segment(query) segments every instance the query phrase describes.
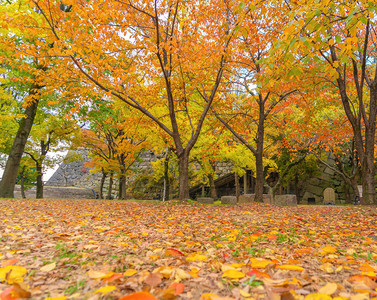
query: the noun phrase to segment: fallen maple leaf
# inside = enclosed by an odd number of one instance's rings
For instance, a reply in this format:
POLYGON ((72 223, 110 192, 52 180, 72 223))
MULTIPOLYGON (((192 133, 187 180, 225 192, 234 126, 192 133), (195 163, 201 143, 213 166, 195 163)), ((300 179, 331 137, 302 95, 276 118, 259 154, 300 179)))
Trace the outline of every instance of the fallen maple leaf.
POLYGON ((137 270, 133 269, 127 269, 129 270, 125 270, 127 271, 123 273, 123 275, 128 277, 132 276, 138 272, 137 270))
POLYGON ((281 266, 277 266, 276 268, 286 270, 297 271, 301 272, 304 271, 304 268, 299 266, 291 265, 279 265, 281 266))
POLYGON ((54 262, 49 264, 48 264, 40 268, 40 271, 45 272, 49 272, 55 269, 56 267, 56 263, 54 262))
POLYGON ((100 294, 104 295, 115 290, 117 290, 116 286, 106 286, 102 287, 96 290, 95 293, 102 293, 100 294))
POLYGON ((108 278, 105 278, 104 281, 106 283, 110 283, 119 279, 120 279, 124 278, 124 274, 118 273, 113 274, 111 277, 108 278))
POLYGON ((226 277, 232 279, 239 279, 245 277, 245 274, 241 272, 234 269, 230 269, 228 270, 223 273, 222 277, 226 277))
POLYGON ((124 296, 118 299, 119 300, 159 300, 156 298, 151 294, 147 292, 137 292, 126 296, 124 296))
POLYGON ((305 300, 331 300, 334 299, 330 296, 325 294, 315 293, 314 294, 310 294, 305 297, 305 300))
POLYGON ((165 256, 169 256, 184 257, 185 255, 180 251, 176 249, 172 248, 168 248, 165 252, 165 256))
POLYGON ((5 280, 10 284, 23 282, 24 278, 24 274, 25 276, 27 272, 27 269, 23 267, 19 266, 8 266, 0 268, 0 280, 5 280))
POLYGON ((321 250, 322 254, 331 254, 336 252, 337 250, 334 246, 330 245, 328 245, 324 247, 321 250))
POLYGON ((319 289, 318 292, 321 294, 331 295, 335 293, 338 287, 336 283, 327 283, 327 284, 319 289))
POLYGON ((252 270, 247 273, 248 277, 249 276, 255 275, 257 279, 258 278, 270 278, 272 277, 268 274, 255 269, 252 270))
POLYGON ((105 273, 100 271, 91 270, 87 272, 87 274, 90 278, 95 279, 100 279, 109 278, 114 275, 114 272, 109 272, 105 273))
POLYGON ((266 260, 261 260, 253 258, 251 258, 250 261, 251 267, 257 269, 263 269, 267 267, 268 265, 273 263, 272 261, 266 260))
POLYGON ((176 295, 176 296, 181 294, 185 291, 184 290, 185 285, 182 283, 174 282, 168 287, 175 290, 174 295, 176 295))
POLYGON ((186 257, 187 262, 201 261, 205 261, 207 260, 207 256, 200 254, 196 254, 186 257))
POLYGON ((151 286, 151 287, 155 287, 159 285, 162 281, 161 277, 162 278, 163 276, 159 273, 151 273, 145 278, 144 282, 151 286))
POLYGON ((6 260, 1 263, 2 268, 3 267, 13 265, 18 262, 18 259, 8 259, 10 260, 6 260))

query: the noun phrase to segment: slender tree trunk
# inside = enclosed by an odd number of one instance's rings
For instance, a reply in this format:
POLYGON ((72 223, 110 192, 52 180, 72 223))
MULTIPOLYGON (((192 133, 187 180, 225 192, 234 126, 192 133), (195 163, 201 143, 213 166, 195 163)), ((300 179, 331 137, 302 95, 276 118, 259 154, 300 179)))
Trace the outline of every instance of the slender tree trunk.
POLYGON ((256 162, 256 169, 255 188, 255 201, 258 202, 262 202, 263 200, 263 193, 264 181, 263 162, 263 155, 262 151, 258 151, 257 155, 255 156, 256 162))
POLYGON ((106 171, 105 173, 103 167, 102 169, 102 175, 100 183, 99 192, 99 199, 103 199, 103 189, 107 174, 106 175, 106 171))
POLYGON ((122 168, 121 173, 119 180, 119 192, 118 199, 121 200, 126 200, 126 173, 124 169, 123 170, 122 168))
POLYGON ((188 169, 189 163, 189 155, 190 154, 185 151, 184 151, 181 156, 177 157, 179 158, 179 200, 186 200, 190 198, 189 195, 189 183, 188 185, 189 175, 188 169))
POLYGON ((215 201, 217 198, 217 194, 214 178, 212 174, 211 174, 207 176, 209 177, 208 178, 210 187, 210 193, 211 199, 212 197, 215 201))
POLYGON ((169 200, 170 189, 169 174, 169 166, 170 152, 170 148, 168 148, 167 151, 164 161, 164 186, 163 197, 163 201, 169 200))
POLYGON ((22 171, 20 173, 20 177, 21 185, 20 190, 21 188, 21 197, 25 199, 26 198, 25 189, 24 183, 25 181, 25 166, 23 166, 22 171))
POLYGON ((236 172, 234 173, 235 179, 235 185, 237 202, 238 202, 240 194, 240 186, 239 177, 237 173, 236 172))
POLYGON ((112 199, 112 195, 113 179, 113 173, 111 173, 109 179, 109 184, 107 196, 107 199, 110 199, 108 200, 112 199))
POLYGON ((24 152, 24 149, 32 127, 37 110, 39 101, 37 94, 41 88, 40 86, 33 86, 29 93, 30 97, 34 97, 35 98, 32 104, 27 107, 24 112, 25 118, 22 118, 19 124, 19 128, 15 137, 9 156, 7 160, 2 179, 0 183, 0 198, 14 198, 14 189, 16 182, 18 171, 20 164, 21 158, 24 152))
POLYGON ((37 178, 36 176, 37 181, 36 192, 36 198, 38 199, 42 199, 43 197, 43 183, 42 179, 43 175, 42 168, 42 164, 38 163, 36 165, 37 178))
POLYGON ((363 183, 363 194, 361 203, 367 205, 375 203, 376 200, 375 175, 374 154, 375 128, 370 128, 372 129, 366 130, 365 143, 365 153, 362 161, 361 168, 363 183))
POLYGON ((255 193, 255 202, 263 202, 264 175, 263 160, 264 135, 264 121, 266 117, 264 103, 262 95, 259 95, 259 116, 257 133, 256 146, 255 156, 256 162, 256 170, 255 193))

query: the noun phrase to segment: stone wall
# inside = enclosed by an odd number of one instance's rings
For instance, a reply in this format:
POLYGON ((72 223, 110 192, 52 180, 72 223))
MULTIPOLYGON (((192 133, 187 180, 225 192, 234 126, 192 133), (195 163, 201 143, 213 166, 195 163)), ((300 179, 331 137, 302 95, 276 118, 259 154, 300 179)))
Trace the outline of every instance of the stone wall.
MULTIPOLYGON (((320 175, 313 178, 307 181, 304 194, 301 203, 304 204, 308 204, 308 198, 315 198, 315 204, 324 204, 324 199, 323 195, 325 189, 329 187, 335 189, 335 200, 337 204, 341 204, 345 203, 345 196, 344 192, 341 178, 335 172, 329 168, 321 164, 321 170, 320 175)), ((327 163, 332 166, 335 166, 335 161, 331 155, 327 158, 327 163)))

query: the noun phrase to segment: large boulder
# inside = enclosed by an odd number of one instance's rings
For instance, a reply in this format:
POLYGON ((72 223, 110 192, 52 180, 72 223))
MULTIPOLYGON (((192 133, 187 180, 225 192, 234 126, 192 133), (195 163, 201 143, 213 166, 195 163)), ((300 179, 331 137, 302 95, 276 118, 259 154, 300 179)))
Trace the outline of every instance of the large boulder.
POLYGON ((237 202, 237 197, 235 196, 222 196, 221 199, 221 203, 224 204, 236 204, 237 202))
POLYGON ((275 195, 274 204, 278 206, 289 206, 294 207, 292 206, 297 206, 297 200, 296 195, 288 194, 286 195, 275 195))
POLYGON ((210 197, 199 197, 198 199, 197 197, 197 202, 207 204, 212 204, 214 203, 214 199, 210 197))

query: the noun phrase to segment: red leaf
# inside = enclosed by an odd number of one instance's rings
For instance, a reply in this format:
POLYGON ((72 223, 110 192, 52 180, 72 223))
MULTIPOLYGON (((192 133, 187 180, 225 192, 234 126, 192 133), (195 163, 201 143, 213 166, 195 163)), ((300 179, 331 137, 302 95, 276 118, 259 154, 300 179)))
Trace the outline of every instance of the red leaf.
POLYGON ((182 252, 176 249, 172 248, 168 248, 165 253, 166 256, 172 256, 181 257, 185 256, 182 252))

